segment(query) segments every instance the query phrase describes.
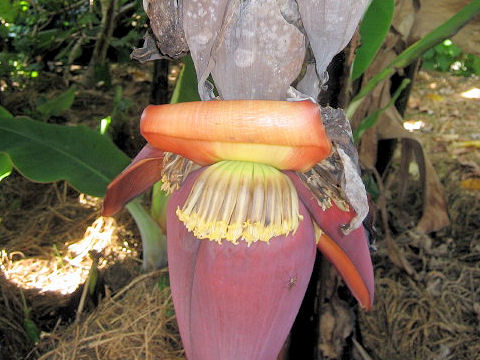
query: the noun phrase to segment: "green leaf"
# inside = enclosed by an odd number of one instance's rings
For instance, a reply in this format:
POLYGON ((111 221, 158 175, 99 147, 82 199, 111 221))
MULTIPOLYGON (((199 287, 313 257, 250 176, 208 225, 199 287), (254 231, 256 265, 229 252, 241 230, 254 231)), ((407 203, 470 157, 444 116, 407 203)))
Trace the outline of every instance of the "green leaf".
POLYGON ((162 290, 170 287, 169 277, 165 274, 161 274, 158 280, 158 282, 157 284, 159 289, 162 290))
POLYGON ((39 341, 40 337, 40 332, 38 328, 35 323, 31 319, 31 310, 28 306, 23 292, 20 288, 20 292, 23 308, 24 316, 23 327, 28 339, 33 343, 35 344, 39 341))
POLYGON ((91 267, 88 282, 88 291, 90 296, 94 296, 95 290, 97 286, 99 274, 98 271, 98 263, 97 265, 98 260, 94 260, 91 267))
POLYGON ((174 104, 177 103, 186 102, 199 101, 200 99, 197 88, 198 86, 197 78, 194 65, 192 60, 190 56, 185 56, 183 60, 184 65, 179 75, 170 103, 174 104))
POLYGON ((436 55, 436 51, 435 48, 433 48, 429 50, 423 55, 424 60, 425 59, 434 59, 435 55, 436 55))
POLYGON ((354 80, 361 76, 371 63, 382 44, 389 30, 393 17, 395 2, 394 0, 373 0, 370 5, 361 23, 360 30, 362 45, 357 51, 354 61, 352 71, 352 80, 354 80))
POLYGON ((4 153, 0 153, 0 181, 7 177, 11 174, 12 170, 12 164, 10 159, 8 155, 4 153))
POLYGON ((25 333, 26 333, 29 340, 34 344, 36 344, 40 339, 40 331, 35 323, 30 319, 25 317, 24 322, 24 327, 25 333))
POLYGON ((434 70, 436 69, 435 64, 435 62, 431 60, 427 60, 422 62, 422 68, 428 70, 434 70))
POLYGON ((166 192, 161 189, 162 185, 162 182, 157 182, 152 189, 152 201, 151 205, 150 214, 152 217, 160 226, 164 232, 166 229, 166 217, 167 205, 169 196, 166 192))
MULTIPOLYGON (((12 170, 12 164, 10 159, 8 155, 4 153, 0 153, 0 181, 7 177, 11 174, 12 170)), ((1 106, 0 107, 0 117, 11 118, 13 118, 13 115, 5 108, 1 106)))
POLYGON ((480 57, 473 55, 469 54, 467 58, 468 60, 469 66, 471 69, 472 73, 473 73, 476 75, 480 75, 480 57))
POLYGON ((371 175, 363 176, 362 175, 362 180, 365 186, 366 190, 371 197, 375 203, 378 199, 381 193, 373 175, 369 174, 371 175))
POLYGON ((123 88, 119 85, 114 88, 113 108, 112 112, 111 117, 114 122, 120 121, 125 118, 127 111, 133 104, 132 100, 123 96, 123 88))
POLYGON ((457 46, 452 44, 448 49, 448 53, 452 58, 452 62, 454 61, 456 57, 460 56, 463 52, 462 49, 457 46))
POLYGON ((100 120, 100 126, 99 131, 101 135, 103 135, 107 134, 108 129, 112 121, 111 116, 108 116, 100 120))
POLYGON ((438 56, 437 61, 437 66, 438 70, 445 72, 449 70, 450 68, 451 63, 452 63, 450 58, 446 55, 442 54, 438 56))
POLYGON ((7 109, 2 106, 0 106, 0 117, 13 118, 13 116, 7 109))
POLYGON ((51 182, 65 179, 74 187, 81 192, 100 197, 104 196, 107 184, 129 163, 128 157, 124 154, 106 137, 83 126, 70 127, 44 123, 24 117, 11 118, 5 117, 0 117, 0 151, 8 154, 14 166, 26 177, 34 181, 43 182, 51 182))
POLYGON ((5 22, 10 23, 14 23, 17 17, 18 13, 18 8, 15 4, 8 0, 1 0, 0 3, 0 18, 5 20, 5 22))
POLYGON ((29 39, 36 42, 36 47, 40 50, 45 49, 43 50, 49 49, 52 45, 58 38, 62 36, 63 33, 61 29, 57 29, 53 28, 55 29, 50 29, 41 31, 36 34, 34 38, 29 39))
POLYGON ((158 225, 141 204, 139 198, 137 198, 127 204, 126 207, 134 219, 139 229, 142 240, 143 260, 143 268, 146 270, 156 269, 161 268, 167 265, 166 237, 158 225))
POLYGON ((43 119, 47 119, 53 115, 58 115, 62 112, 69 109, 72 105, 75 97, 76 86, 72 86, 66 91, 60 95, 37 106, 36 111, 40 113, 43 119))
POLYGON ((87 13, 82 14, 78 17, 77 22, 77 24, 82 25, 87 25, 91 23, 97 23, 98 21, 97 17, 91 12, 87 12, 87 13))

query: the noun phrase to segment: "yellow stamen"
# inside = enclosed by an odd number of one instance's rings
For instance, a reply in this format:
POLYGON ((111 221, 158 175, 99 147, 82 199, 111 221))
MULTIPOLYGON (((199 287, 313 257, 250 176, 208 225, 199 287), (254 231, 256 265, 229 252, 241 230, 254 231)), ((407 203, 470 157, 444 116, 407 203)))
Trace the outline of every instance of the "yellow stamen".
POLYGON ((302 217, 299 212, 299 203, 295 187, 288 177, 276 169, 268 165, 256 163, 237 161, 222 161, 207 168, 196 180, 182 209, 178 208, 176 212, 178 217, 195 236, 200 239, 208 239, 221 243, 224 239, 235 244, 240 240, 244 240, 250 245, 257 241, 267 242, 273 237, 296 232, 302 217))
POLYGON ((163 161, 162 178, 162 184, 161 189, 167 193, 167 194, 171 194, 181 186, 185 178, 193 171, 199 168, 200 166, 185 158, 179 155, 169 152, 165 152, 163 161))

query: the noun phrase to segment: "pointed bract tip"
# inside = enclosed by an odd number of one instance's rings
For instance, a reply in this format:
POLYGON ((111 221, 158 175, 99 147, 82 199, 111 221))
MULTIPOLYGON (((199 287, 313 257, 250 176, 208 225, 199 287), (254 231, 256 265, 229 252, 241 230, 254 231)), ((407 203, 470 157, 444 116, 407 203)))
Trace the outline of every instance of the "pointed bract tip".
POLYGON ((130 165, 126 168, 108 185, 102 208, 102 216, 111 216, 121 210, 125 204, 145 191, 155 183, 161 179, 161 172, 163 165, 163 151, 154 148, 147 144, 132 161, 130 165))

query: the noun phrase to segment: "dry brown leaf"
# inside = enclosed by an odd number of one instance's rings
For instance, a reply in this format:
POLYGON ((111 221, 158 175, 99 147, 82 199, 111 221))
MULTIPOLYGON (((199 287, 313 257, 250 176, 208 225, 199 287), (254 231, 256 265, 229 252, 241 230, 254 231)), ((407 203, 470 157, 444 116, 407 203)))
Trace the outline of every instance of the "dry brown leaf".
POLYGON ((410 35, 413 26, 415 22, 415 17, 416 12, 414 8, 415 6, 413 1, 395 0, 395 15, 392 23, 392 27, 401 35, 401 39, 406 42, 410 35))
POLYGON ((473 140, 471 141, 464 141, 455 143, 454 146, 459 147, 464 147, 468 148, 472 147, 475 148, 480 149, 480 140, 473 140))
POLYGON ((459 158, 458 161, 460 164, 468 169, 470 175, 471 175, 474 177, 480 177, 480 164, 472 160, 461 158, 459 158))
MULTIPOLYGON (((380 139, 402 139, 402 145, 411 148, 407 151, 411 151, 415 159, 419 166, 420 174, 424 190, 424 197, 423 214, 416 227, 416 230, 425 233, 436 231, 448 225, 449 221, 447 210, 447 205, 443 188, 437 175, 433 167, 425 153, 420 142, 415 136, 404 129, 401 124, 402 118, 396 109, 392 107, 384 112, 380 117, 377 129, 380 139)), ((405 179, 402 179, 402 184, 406 185, 405 179)))
POLYGON ((345 340, 353 333, 353 325, 355 321, 355 317, 351 309, 348 304, 341 300, 336 296, 334 296, 329 303, 324 305, 319 323, 320 325, 320 330, 319 349, 325 358, 337 359, 341 358, 345 340))
POLYGON ((430 93, 426 95, 427 98, 433 101, 443 101, 444 99, 444 97, 439 95, 435 93, 430 93))
POLYGON ((436 137, 435 138, 436 141, 440 141, 449 142, 457 140, 459 137, 459 135, 457 134, 442 134, 436 137))
POLYGON ((419 108, 420 104, 421 104, 421 100, 418 98, 411 96, 410 97, 408 101, 408 107, 414 109, 419 108))
MULTIPOLYGON (((377 149, 378 140, 397 139, 402 139, 403 150, 404 156, 409 156, 418 163, 424 192, 424 199, 423 214, 416 227, 416 230, 425 233, 439 230, 449 224, 446 201, 443 188, 435 171, 424 151, 421 144, 415 135, 405 130, 402 125, 403 119, 396 109, 393 105, 380 115, 377 125, 365 133, 366 139, 370 141, 362 141, 359 153, 362 164, 369 168, 374 167, 377 156, 377 149), (372 141, 376 138, 377 141, 372 141)), ((390 81, 385 81, 382 86, 378 86, 372 93, 370 97, 372 101, 365 101, 358 110, 355 117, 360 115, 369 113, 369 108, 380 108, 385 106, 391 100, 390 89, 390 81)), ((408 186, 407 178, 400 180, 404 187, 408 186)), ((408 166, 411 161, 404 161, 404 167, 408 166)))
POLYGON ((480 190, 480 178, 470 178, 468 179, 462 180, 460 184, 462 188, 469 190, 480 190))

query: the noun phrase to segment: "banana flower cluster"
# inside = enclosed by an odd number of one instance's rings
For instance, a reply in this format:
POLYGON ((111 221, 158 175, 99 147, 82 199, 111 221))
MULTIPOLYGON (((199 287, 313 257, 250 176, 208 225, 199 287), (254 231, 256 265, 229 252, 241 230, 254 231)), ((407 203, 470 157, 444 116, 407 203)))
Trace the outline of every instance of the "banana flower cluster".
POLYGON ((131 164, 109 185, 103 211, 103 215, 113 215, 126 203, 157 181, 162 180, 164 189, 171 192, 167 209, 167 244, 170 282, 177 320, 187 358, 191 360, 240 359, 276 359, 298 312, 312 272, 317 248, 321 251, 336 268, 362 307, 369 310, 373 301, 373 273, 366 233, 362 225, 345 232, 345 228, 357 215, 346 199, 327 191, 321 200, 305 180, 308 171, 335 155, 336 151, 325 130, 318 105, 308 100, 294 102, 262 100, 215 100, 209 101, 146 107, 141 119, 141 133, 148 143, 131 164))
MULTIPOLYGON (((141 61, 163 58, 177 58, 189 52, 195 65, 201 102, 146 107, 141 120, 141 132, 148 143, 125 171, 110 184, 104 203, 104 215, 111 215, 120 210, 125 203, 161 179, 165 190, 171 193, 168 203, 166 226, 168 261, 171 290, 181 337, 188 360, 274 360, 279 353, 297 314, 311 276, 317 249, 334 265, 362 307, 369 310, 373 301, 373 272, 367 237, 362 222, 367 208, 365 190, 356 169, 355 152, 339 145, 334 133, 324 126, 327 119, 317 104, 311 101, 282 101, 288 98, 315 99, 326 80, 326 69, 333 56, 347 44, 369 2, 364 0, 144 0, 143 4, 151 25, 143 48, 135 50, 133 57, 141 61), (343 164, 342 183, 330 178, 336 164, 343 164), (212 75, 220 100, 216 99, 208 80, 212 75), (305 59, 308 46, 315 59, 305 59), (306 62, 305 76, 296 82, 306 62)), ((348 122, 332 127, 344 131, 349 142, 351 134, 348 122)))

